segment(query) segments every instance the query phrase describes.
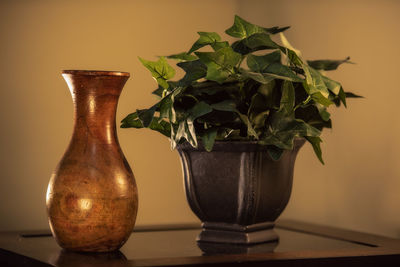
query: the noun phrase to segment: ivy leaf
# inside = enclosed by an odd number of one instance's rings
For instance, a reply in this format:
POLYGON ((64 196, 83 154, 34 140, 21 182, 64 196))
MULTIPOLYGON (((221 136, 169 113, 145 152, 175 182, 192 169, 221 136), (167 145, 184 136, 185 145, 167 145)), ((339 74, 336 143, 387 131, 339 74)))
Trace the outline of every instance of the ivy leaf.
POLYGON ((283 47, 280 47, 281 49, 286 50, 284 49, 282 49, 287 47, 288 51, 293 51, 297 57, 301 58, 301 54, 300 50, 297 49, 292 46, 289 42, 286 37, 283 33, 280 33, 280 38, 283 45, 283 47))
POLYGON ((330 119, 330 114, 327 110, 326 106, 322 105, 318 103, 315 104, 318 110, 321 117, 324 121, 329 121, 330 119))
POLYGON ((270 156, 273 160, 278 161, 281 157, 284 151, 284 150, 273 145, 269 146, 268 145, 267 151, 270 156))
POLYGON ((288 117, 282 110, 280 110, 272 115, 270 128, 268 128, 265 136, 260 142, 267 145, 274 145, 282 149, 286 149, 290 150, 293 149, 294 142, 294 138, 298 137, 311 136, 319 136, 321 132, 314 127, 299 119, 295 119, 293 115, 288 117))
POLYGON ((212 45, 221 40, 221 37, 215 32, 198 32, 198 33, 200 36, 198 40, 196 41, 188 52, 188 54, 190 54, 207 45, 212 45))
POLYGON ((174 54, 166 57, 169 59, 174 59, 182 61, 190 61, 198 59, 195 55, 192 55, 185 52, 181 52, 183 53, 174 54))
POLYGON ((174 141, 172 145, 174 149, 176 144, 177 143, 183 138, 189 142, 193 147, 197 147, 198 143, 197 142, 197 138, 194 130, 193 121, 189 118, 186 119, 179 122, 177 131, 173 133, 171 133, 171 137, 174 141))
POLYGON ((258 72, 262 73, 270 64, 275 63, 280 63, 281 61, 281 52, 279 51, 275 51, 262 56, 258 56, 251 54, 250 53, 247 57, 247 64, 250 70, 255 71, 253 72, 258 72))
POLYGON ((302 81, 304 80, 299 77, 288 67, 279 63, 272 63, 265 69, 265 73, 268 73, 274 75, 278 75, 276 76, 280 78, 282 77, 286 77, 283 79, 295 82, 304 82, 302 81))
POLYGON ((208 152, 212 151, 213 145, 214 145, 217 134, 217 129, 215 128, 211 128, 213 129, 209 129, 202 135, 201 140, 202 138, 202 142, 207 152, 208 150, 208 152))
POLYGON ((159 60, 154 62, 145 60, 139 57, 139 59, 142 63, 152 74, 152 75, 156 80, 159 85, 166 89, 169 87, 167 80, 171 79, 175 74, 175 70, 168 64, 165 58, 166 57, 162 57, 161 56, 159 60))
POLYGON ((331 106, 329 105, 334 104, 334 102, 333 102, 324 96, 319 92, 318 92, 311 94, 312 99, 317 103, 321 104, 326 107, 331 106))
POLYGON ((341 64, 346 63, 355 64, 355 63, 350 61, 350 57, 348 57, 342 60, 309 60, 307 61, 308 65, 317 70, 326 70, 324 71, 336 70, 341 64))
POLYGON ((151 123, 148 128, 149 128, 152 130, 158 131, 159 132, 167 137, 170 137, 171 129, 170 131, 171 126, 170 123, 169 123, 165 121, 155 117, 151 123))
POLYGON ((160 112, 160 117, 169 119, 172 123, 176 122, 176 113, 173 104, 172 94, 163 98, 160 102, 159 108, 160 112))
POLYGON ((242 39, 252 35, 256 33, 270 33, 274 34, 280 32, 281 32, 289 28, 290 27, 285 27, 281 28, 277 27, 267 28, 261 27, 248 22, 240 17, 236 15, 235 16, 234 23, 232 27, 231 27, 225 31, 226 33, 227 34, 233 37, 242 38, 242 39))
POLYGON ((267 84, 269 83, 276 78, 271 75, 259 73, 260 72, 251 72, 244 69, 241 69, 241 73, 243 77, 248 78, 249 78, 262 84, 267 84))
POLYGON ((294 112, 295 100, 295 90, 291 81, 283 81, 281 91, 282 89, 282 94, 280 104, 280 110, 285 113, 287 114, 291 114, 294 112))
POLYGON ((229 43, 226 41, 222 41, 224 42, 216 42, 212 44, 211 43, 211 47, 212 47, 214 51, 216 51, 220 49, 225 47, 229 47, 229 43))
POLYGON ((157 89, 152 92, 152 94, 153 94, 161 98, 163 96, 165 89, 161 86, 159 85, 157 89))
POLYGON ((188 111, 189 116, 191 117, 193 121, 197 118, 209 113, 214 109, 208 104, 203 101, 201 101, 197 103, 189 110, 188 111))
POLYGON ((248 110, 248 115, 250 120, 254 126, 254 129, 260 129, 264 127, 265 125, 265 121, 269 114, 270 103, 269 102, 262 94, 258 93, 255 93, 251 99, 251 101, 250 106, 248 110))
POLYGON ((325 77, 327 76, 322 76, 323 80, 323 81, 328 89, 333 93, 338 96, 341 88, 341 84, 340 83, 330 79, 331 78, 325 77))
POLYGON ((193 61, 186 61, 178 63, 177 66, 181 67, 186 73, 182 80, 183 85, 190 85, 191 83, 192 82, 205 77, 207 74, 207 66, 200 60, 195 60, 193 61))
POLYGON ((347 97, 345 92, 344 92, 343 88, 340 88, 339 94, 338 94, 340 101, 342 101, 343 104, 347 109, 346 98, 347 97))
POLYGON ((234 73, 234 67, 239 63, 241 59, 241 55, 233 51, 231 47, 222 48, 215 52, 194 52, 207 67, 207 73, 206 78, 209 80, 215 81, 219 83, 223 83, 230 75, 234 73))
POLYGON ((235 112, 237 113, 242 121, 247 127, 247 133, 249 136, 253 136, 257 139, 259 138, 258 135, 254 129, 248 117, 248 116, 245 115, 240 113, 239 111, 235 112))
POLYGON ((322 141, 320 137, 316 137, 306 136, 305 138, 310 142, 316 155, 321 163, 324 164, 324 162, 322 156, 322 151, 320 145, 320 144, 322 141))
POLYGON ((236 103, 232 100, 227 100, 217 103, 211 105, 212 108, 216 110, 224 111, 228 111, 235 112, 237 110, 236 107, 236 103))
POLYGON ((155 112, 157 107, 158 107, 158 103, 152 106, 152 107, 148 109, 138 110, 136 112, 138 115, 138 119, 142 122, 143 126, 144 127, 148 128, 150 124, 153 119, 154 115, 155 112))
POLYGON ((281 27, 281 28, 277 26, 273 26, 275 27, 268 28, 264 28, 265 31, 271 34, 275 34, 280 33, 290 28, 290 26, 281 27))
POLYGON ((245 55, 249 53, 261 50, 270 49, 276 49, 280 46, 273 41, 272 41, 269 34, 263 33, 256 33, 248 37, 239 41, 233 43, 232 46, 233 50, 243 55, 245 55))
POLYGON ((247 127, 248 134, 251 136, 253 136, 258 139, 258 135, 255 131, 248 117, 248 116, 245 115, 241 113, 237 110, 235 102, 232 100, 227 100, 214 104, 212 104, 211 107, 216 110, 225 111, 235 112, 240 118, 242 121, 247 127))
MULTIPOLYGON (((154 118, 148 127, 152 130, 155 130, 168 137, 170 137, 171 127, 171 126, 168 122, 164 121, 160 118, 158 118, 154 117, 154 118)), ((121 128, 144 128, 144 127, 141 121, 139 120, 137 112, 130 114, 121 121, 121 128)))
POLYGON ((309 95, 312 95, 316 93, 320 93, 323 97, 328 98, 329 96, 329 92, 327 87, 324 81, 323 77, 320 73, 320 72, 304 64, 303 65, 303 69, 305 73, 307 86, 304 86, 304 87, 309 95))
POLYGON ((143 124, 141 122, 138 118, 138 116, 137 111, 126 116, 121 122, 121 128, 143 128, 143 124))
POLYGON ((349 98, 365 98, 362 96, 358 95, 351 92, 345 92, 346 97, 349 98))

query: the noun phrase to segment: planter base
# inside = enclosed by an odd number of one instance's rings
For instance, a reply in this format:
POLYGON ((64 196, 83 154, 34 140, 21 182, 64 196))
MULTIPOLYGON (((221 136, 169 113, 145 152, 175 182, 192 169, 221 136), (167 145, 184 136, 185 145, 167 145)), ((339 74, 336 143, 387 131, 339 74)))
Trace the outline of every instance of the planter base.
POLYGON ((197 238, 197 242, 211 242, 218 243, 239 244, 248 245, 268 242, 277 241, 279 238, 275 231, 273 230, 274 226, 274 222, 267 222, 245 226, 236 224, 218 223, 214 223, 206 222, 202 224, 203 229, 197 238))

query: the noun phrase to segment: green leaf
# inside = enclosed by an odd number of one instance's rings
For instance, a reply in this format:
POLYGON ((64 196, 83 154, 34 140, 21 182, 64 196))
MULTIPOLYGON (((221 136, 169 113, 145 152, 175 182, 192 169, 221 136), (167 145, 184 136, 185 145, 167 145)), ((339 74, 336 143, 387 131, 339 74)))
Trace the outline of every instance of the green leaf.
POLYGON ((192 82, 205 77, 207 74, 207 67, 203 62, 199 60, 194 60, 196 61, 187 61, 178 63, 177 66, 181 67, 186 73, 182 80, 183 85, 190 85, 191 83, 192 82))
POLYGON ((281 52, 279 51, 275 51, 262 56, 257 56, 250 54, 247 57, 247 64, 250 70, 254 71, 255 72, 260 72, 262 73, 270 64, 275 63, 280 63, 281 59, 281 52))
POLYGON ((322 164, 324 164, 324 162, 322 156, 322 151, 320 145, 320 144, 322 141, 320 137, 316 137, 306 136, 305 138, 310 142, 316 155, 322 164))
POLYGON ((287 114, 291 114, 294 112, 295 100, 295 90, 293 86, 292 82, 288 81, 283 81, 282 86, 282 94, 280 104, 280 110, 285 113, 287 114))
POLYGON ((272 80, 270 83, 261 85, 260 86, 258 89, 258 92, 263 95, 268 99, 273 99, 272 95, 273 95, 276 84, 275 80, 272 80))
POLYGON ((189 116, 191 117, 193 121, 197 118, 209 113, 214 109, 208 104, 203 101, 201 101, 197 103, 189 110, 188 111, 189 116))
POLYGON ((161 86, 160 85, 157 89, 152 92, 152 94, 153 94, 161 98, 166 90, 161 86))
POLYGON ((312 99, 317 103, 318 103, 326 107, 331 106, 329 105, 334 104, 334 102, 333 102, 324 96, 319 92, 318 92, 311 94, 312 99))
POLYGON ((251 72, 244 69, 241 69, 241 73, 243 77, 248 78, 249 78, 262 84, 267 84, 271 82, 273 80, 277 78, 271 75, 259 73, 260 72, 251 72))
POLYGON ((299 77, 288 67, 279 63, 271 63, 265 70, 265 72, 274 75, 276 75, 277 78, 279 78, 295 82, 304 82, 302 81, 304 80, 299 77))
POLYGON ((201 140, 202 138, 202 142, 207 152, 208 150, 208 152, 212 151, 213 145, 214 145, 217 134, 217 129, 215 128, 211 128, 213 129, 209 129, 202 135, 201 140))
POLYGON ((173 104, 174 101, 173 100, 172 94, 170 94, 162 99, 160 102, 159 108, 160 110, 160 117, 169 119, 172 123, 176 122, 176 113, 173 104))
POLYGON ((225 111, 235 112, 240 118, 245 125, 247 126, 247 130, 249 135, 258 138, 258 136, 253 127, 248 117, 237 110, 235 102, 232 100, 227 100, 214 104, 212 104, 211 107, 216 110, 225 111))
POLYGON ((268 128, 265 136, 260 142, 267 145, 274 145, 282 149, 286 149, 290 150, 293 149, 294 141, 295 137, 314 136, 319 136, 321 132, 317 129, 308 124, 302 120, 293 118, 295 116, 288 116, 284 112, 280 110, 272 115, 270 127, 268 128))
POLYGON ((250 106, 248 110, 248 116, 255 130, 264 128, 265 126, 265 122, 268 116, 270 111, 269 110, 270 106, 269 99, 267 98, 263 95, 259 93, 257 93, 252 96, 250 106))
POLYGON ((329 93, 328 88, 325 83, 323 77, 320 73, 320 72, 304 64, 303 65, 303 69, 305 73, 307 86, 304 86, 304 87, 309 95, 312 95, 316 93, 320 93, 323 97, 327 98, 329 97, 329 93))
POLYGON ((183 138, 190 143, 193 147, 197 147, 198 143, 197 144, 197 139, 194 128, 192 119, 191 118, 187 118, 187 119, 180 121, 176 133, 171 134, 171 138, 175 141, 172 143, 173 149, 175 144, 180 142, 179 141, 183 138))
POLYGON ((287 56, 290 62, 297 66, 302 66, 303 64, 303 62, 301 58, 301 52, 293 47, 288 41, 284 34, 282 33, 280 33, 281 42, 284 45, 279 47, 283 53, 287 56))
POLYGON ((340 91, 341 85, 340 83, 330 79, 331 78, 325 77, 327 76, 323 76, 322 75, 323 81, 328 89, 333 93, 338 96, 340 91))
POLYGON ((309 60, 307 61, 308 65, 317 70, 323 70, 327 71, 332 70, 336 70, 340 64, 347 63, 354 64, 354 63, 350 61, 350 57, 348 57, 342 60, 309 60))
POLYGON ((121 122, 121 128, 144 128, 142 123, 138 118, 138 116, 137 111, 126 116, 121 122))
POLYGON ((285 30, 289 28, 290 27, 286 27, 280 28, 278 27, 266 28, 255 25, 246 21, 240 17, 236 15, 235 18, 233 26, 226 30, 225 32, 229 35, 233 37, 241 38, 245 38, 256 33, 270 33, 274 34, 285 30))
POLYGON ((315 106, 317 107, 317 108, 321 117, 324 121, 329 121, 330 119, 330 114, 327 110, 326 106, 322 105, 318 103, 317 102, 315 106))
POLYGON ((185 52, 181 52, 183 53, 174 54, 166 57, 169 59, 174 59, 184 61, 190 61, 198 59, 195 55, 191 55, 185 52))
POLYGON ((344 88, 340 88, 339 95, 338 93, 339 98, 342 102, 345 107, 347 107, 346 100, 347 95, 346 94, 343 89, 344 88))
POLYGON ((258 93, 263 95, 264 96, 266 100, 265 101, 266 106, 273 109, 278 109, 280 104, 279 105, 280 100, 279 98, 280 96, 278 90, 275 90, 276 84, 275 80, 272 80, 270 83, 266 84, 261 84, 258 89, 258 93))
POLYGON ((171 129, 170 131, 171 126, 170 123, 167 122, 158 118, 154 118, 154 119, 149 126, 150 129, 153 130, 157 131, 166 136, 166 137, 170 137, 171 129))
POLYGON ((139 57, 139 59, 142 63, 152 74, 152 75, 156 80, 159 85, 166 89, 169 87, 167 80, 171 79, 175 74, 175 70, 168 64, 165 58, 166 57, 162 57, 161 56, 159 60, 154 62, 145 60, 139 57))
POLYGON ((142 122, 143 126, 147 128, 150 124, 153 119, 154 115, 155 112, 158 106, 158 102, 157 104, 152 106, 152 107, 148 109, 138 110, 136 112, 138 115, 139 120, 142 122))
POLYGON ((233 43, 232 46, 233 50, 243 55, 245 55, 249 53, 261 50, 270 49, 276 49, 280 46, 273 41, 272 41, 269 34, 263 33, 257 33, 239 41, 233 43))
POLYGON ((226 41, 222 41, 224 42, 216 42, 212 44, 211 43, 211 47, 212 47, 214 51, 216 51, 220 49, 225 47, 229 47, 229 43, 226 41))
POLYGON ((267 151, 270 156, 273 160, 278 161, 281 157, 284 151, 284 150, 275 146, 271 145, 272 146, 268 146, 267 151))
POLYGON ((234 101, 232 100, 226 100, 221 102, 213 104, 211 106, 213 109, 223 111, 227 111, 236 112, 236 105, 234 101))
POLYGON ((198 32, 198 33, 200 36, 198 40, 196 41, 188 52, 188 54, 190 54, 195 51, 196 51, 202 47, 209 45, 215 44, 215 43, 220 41, 221 39, 221 38, 217 33, 213 32, 198 32))
POLYGON ((240 113, 239 111, 235 112, 237 113, 242 121, 247 127, 247 133, 249 136, 253 136, 257 139, 259 138, 258 135, 254 129, 248 117, 248 116, 245 115, 240 113))
POLYGON ((234 67, 239 63, 241 59, 241 55, 233 51, 231 47, 222 48, 215 52, 194 52, 207 67, 207 74, 206 79, 218 82, 219 83, 223 83, 230 75, 234 73, 234 67))
POLYGON ((283 33, 280 33, 280 38, 284 48, 288 48, 287 49, 292 51, 300 58, 301 58, 301 54, 300 50, 297 49, 292 46, 289 42, 286 37, 283 33))
POLYGON ((349 98, 365 98, 362 96, 358 95, 351 92, 345 92, 346 97, 349 98))
MULTIPOLYGON (((154 117, 154 118, 148 127, 152 130, 155 130, 168 137, 170 137, 171 127, 171 126, 168 122, 164 121, 160 118, 158 118, 154 117)), ((141 121, 139 120, 137 112, 130 114, 121 121, 121 128, 144 128, 144 127, 141 121)))

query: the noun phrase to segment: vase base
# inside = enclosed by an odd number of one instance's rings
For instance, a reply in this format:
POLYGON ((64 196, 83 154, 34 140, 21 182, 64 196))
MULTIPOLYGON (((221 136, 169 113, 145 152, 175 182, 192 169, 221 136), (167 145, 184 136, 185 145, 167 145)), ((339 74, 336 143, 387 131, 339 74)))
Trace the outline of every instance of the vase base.
POLYGON ((275 224, 272 222, 267 222, 244 226, 243 225, 222 223, 204 222, 202 225, 202 230, 197 239, 198 242, 225 243, 232 244, 236 244, 249 245, 268 242, 277 241, 279 237, 273 228, 275 224))

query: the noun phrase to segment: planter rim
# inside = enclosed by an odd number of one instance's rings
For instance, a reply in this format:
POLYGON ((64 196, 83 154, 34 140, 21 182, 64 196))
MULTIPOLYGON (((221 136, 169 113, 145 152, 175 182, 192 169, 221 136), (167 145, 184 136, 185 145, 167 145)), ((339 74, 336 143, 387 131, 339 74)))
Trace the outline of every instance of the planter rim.
POLYGON ((126 72, 116 71, 111 71, 93 70, 63 70, 62 72, 63 76, 65 74, 76 75, 95 76, 123 76, 130 77, 130 73, 126 72))
MULTIPOLYGON (((268 146, 257 143, 257 141, 239 141, 221 140, 217 140, 214 144, 213 148, 211 152, 216 151, 229 151, 233 152, 238 151, 242 152, 249 151, 247 152, 260 151, 267 151, 268 146)), ((177 151, 193 151, 204 152, 206 151, 201 141, 198 142, 198 147, 196 148, 193 147, 187 142, 177 145, 177 151)), ((305 138, 296 138, 294 141, 294 149, 301 147, 305 142, 305 138)))

